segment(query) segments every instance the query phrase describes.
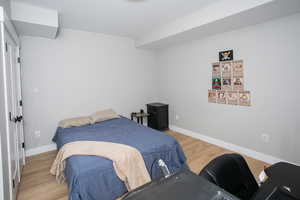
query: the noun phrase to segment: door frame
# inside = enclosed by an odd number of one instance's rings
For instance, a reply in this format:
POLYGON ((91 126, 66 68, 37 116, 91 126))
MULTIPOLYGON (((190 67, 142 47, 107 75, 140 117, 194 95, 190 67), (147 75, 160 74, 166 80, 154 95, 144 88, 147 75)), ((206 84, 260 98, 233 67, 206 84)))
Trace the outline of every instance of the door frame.
POLYGON ((19 178, 20 173, 19 172, 20 169, 19 164, 19 158, 18 160, 19 155, 18 150, 19 152, 18 143, 19 145, 18 126, 18 122, 14 120, 16 119, 18 115, 17 94, 17 89, 15 80, 16 72, 16 45, 10 36, 6 29, 4 31, 4 39, 6 47, 5 52, 5 78, 6 86, 7 90, 5 90, 6 95, 7 95, 6 99, 7 109, 8 107, 6 114, 9 114, 8 128, 6 137, 8 142, 8 152, 10 175, 10 182, 12 193, 12 199, 15 199, 18 188, 19 178))
MULTIPOLYGON (((2 64, 0 61, 0 67, 2 67, 4 74, 3 73, 4 84, 4 88, 5 94, 4 92, 5 112, 5 125, 6 135, 10 134, 9 133, 9 124, 10 122, 8 112, 9 112, 8 105, 7 87, 6 66, 6 43, 5 38, 7 37, 5 33, 9 34, 9 36, 15 43, 18 48, 20 47, 20 42, 16 31, 11 21, 5 12, 3 7, 0 7, 0 42, 1 46, 0 50, 1 54, 0 56, 2 59, 2 64)), ((12 176, 11 168, 9 166, 8 168, 8 172, 9 180, 8 186, 9 184, 9 199, 11 200, 14 196, 12 193, 13 190, 12 185, 12 180, 10 180, 12 176)), ((9 162, 11 160, 10 153, 10 144, 9 137, 5 137, 7 138, 2 138, 2 140, 6 140, 7 144, 8 158, 9 162)), ((0 182, 0 186, 3 190, 3 196, 0 196, 0 199, 5 197, 6 196, 4 193, 6 192, 4 186, 5 183, 0 182)), ((8 163, 4 163, 0 162, 2 166, 6 164, 8 163)))

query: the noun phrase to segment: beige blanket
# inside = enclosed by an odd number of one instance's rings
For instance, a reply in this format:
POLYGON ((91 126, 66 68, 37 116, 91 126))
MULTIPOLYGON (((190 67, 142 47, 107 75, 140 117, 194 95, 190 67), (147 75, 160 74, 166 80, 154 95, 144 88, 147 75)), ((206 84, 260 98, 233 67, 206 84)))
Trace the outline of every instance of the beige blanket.
POLYGON ((51 168, 50 173, 56 176, 57 181, 61 183, 65 181, 64 173, 65 165, 65 160, 69 157, 76 155, 90 155, 102 157, 112 160, 114 169, 117 175, 125 184, 128 190, 129 191, 134 189, 151 181, 149 174, 147 170, 142 156, 138 150, 132 147, 126 145, 107 142, 81 141, 77 141, 79 142, 74 142, 65 144, 59 151, 55 160, 51 168))

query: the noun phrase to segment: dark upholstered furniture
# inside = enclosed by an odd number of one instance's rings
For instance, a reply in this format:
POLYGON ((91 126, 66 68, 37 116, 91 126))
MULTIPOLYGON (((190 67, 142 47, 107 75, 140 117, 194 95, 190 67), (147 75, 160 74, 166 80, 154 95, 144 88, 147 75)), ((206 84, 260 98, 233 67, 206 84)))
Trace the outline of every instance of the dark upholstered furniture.
POLYGON ((238 198, 225 191, 219 187, 214 184, 195 174, 187 169, 184 169, 170 176, 171 177, 157 179, 134 190, 129 192, 122 200, 239 200, 238 198))
POLYGON ((295 165, 290 163, 283 162, 279 162, 265 169, 265 172, 268 178, 261 186, 258 191, 252 198, 254 200, 269 199, 267 200, 280 199, 289 200, 291 199, 300 200, 300 166, 295 165))
POLYGON ((212 160, 200 173, 200 176, 217 185, 225 190, 230 193, 238 197, 243 200, 249 200, 258 189, 259 188, 257 183, 246 162, 243 157, 237 154, 226 154, 212 160))

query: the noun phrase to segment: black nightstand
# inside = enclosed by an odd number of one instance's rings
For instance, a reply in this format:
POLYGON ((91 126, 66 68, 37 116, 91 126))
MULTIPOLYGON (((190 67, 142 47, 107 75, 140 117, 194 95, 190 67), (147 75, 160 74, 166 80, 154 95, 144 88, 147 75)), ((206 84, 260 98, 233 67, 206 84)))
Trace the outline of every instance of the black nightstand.
POLYGON ((159 130, 165 130, 169 129, 169 121, 168 106, 167 104, 159 103, 149 103, 151 104, 147 104, 147 111, 149 115, 148 118, 148 127, 159 130))

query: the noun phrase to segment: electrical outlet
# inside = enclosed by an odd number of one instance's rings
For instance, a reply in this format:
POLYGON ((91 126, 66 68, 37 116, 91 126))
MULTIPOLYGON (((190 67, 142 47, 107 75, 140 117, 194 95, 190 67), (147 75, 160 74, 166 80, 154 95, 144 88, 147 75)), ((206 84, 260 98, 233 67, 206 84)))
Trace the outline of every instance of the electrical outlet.
POLYGON ((265 143, 269 143, 270 141, 270 135, 265 133, 261 135, 261 140, 265 143))
POLYGON ((40 138, 41 136, 41 131, 38 130, 34 132, 36 138, 40 138))
POLYGON ((179 115, 176 114, 175 116, 175 120, 179 120, 180 116, 179 118, 179 115))

